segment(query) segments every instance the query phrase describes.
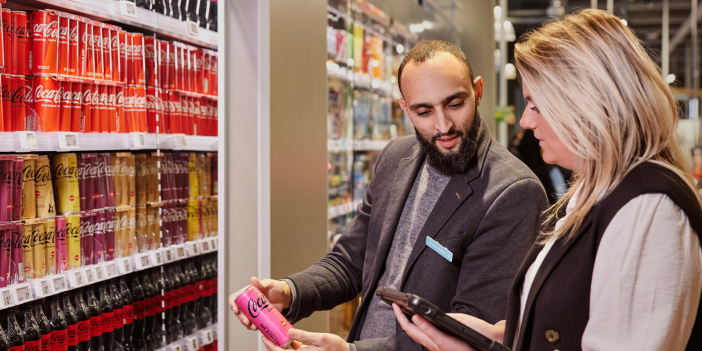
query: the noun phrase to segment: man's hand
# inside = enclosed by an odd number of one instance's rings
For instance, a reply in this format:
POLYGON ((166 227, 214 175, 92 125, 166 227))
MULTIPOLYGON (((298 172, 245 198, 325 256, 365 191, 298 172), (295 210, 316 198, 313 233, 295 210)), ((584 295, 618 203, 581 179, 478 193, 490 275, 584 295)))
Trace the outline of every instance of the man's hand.
MULTIPOLYGON (((274 307, 280 311, 282 311, 290 307, 292 298, 290 288, 286 282, 276 280, 266 279, 260 281, 255 277, 251 277, 250 283, 258 288, 274 307)), ((257 328, 238 307, 235 303, 235 299, 244 288, 243 289, 229 296, 228 300, 230 308, 245 327, 251 330, 257 330, 257 328)))
MULTIPOLYGON (((476 351, 466 343, 437 329, 434 325, 417 315, 412 317, 412 322, 409 321, 399 306, 393 303, 393 308, 397 319, 404 331, 413 339, 426 347, 432 351, 476 351)), ((482 334, 494 340, 502 342, 504 334, 504 324, 493 325, 472 316, 463 314, 446 314, 482 334)))
MULTIPOLYGON (((348 343, 341 338, 333 334, 317 333, 312 333, 296 329, 290 329, 287 334, 294 339, 293 344, 293 349, 298 349, 303 348, 312 351, 349 351, 350 347, 348 343), (302 347, 302 343, 307 344, 302 347)), ((284 351, 283 349, 277 346, 265 337, 262 337, 264 344, 268 351, 284 351)))

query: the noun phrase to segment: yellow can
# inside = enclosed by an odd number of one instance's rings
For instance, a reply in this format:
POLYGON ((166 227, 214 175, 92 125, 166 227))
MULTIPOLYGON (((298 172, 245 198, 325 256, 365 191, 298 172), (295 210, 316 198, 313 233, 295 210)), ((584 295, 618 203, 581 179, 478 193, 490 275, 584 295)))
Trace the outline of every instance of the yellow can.
POLYGON ((77 173, 78 163, 76 154, 72 153, 66 154, 57 154, 53 156, 53 166, 52 170, 55 192, 58 198, 57 207, 57 213, 80 212, 80 198, 78 178, 77 173))
POLYGON ((20 155, 23 159, 24 164, 22 176, 22 193, 21 216, 21 220, 35 218, 36 216, 35 174, 36 160, 38 156, 34 154, 24 154, 20 155))
POLYGON ((66 215, 66 225, 67 247, 67 269, 69 270, 81 267, 81 248, 80 213, 71 213, 66 215))
POLYGON ((36 212, 38 217, 56 216, 56 207, 55 203, 50 164, 48 156, 40 156, 36 161, 35 183, 36 193, 36 212))
POLYGON ((44 225, 44 232, 45 230, 44 242, 45 250, 44 248, 45 256, 45 273, 48 275, 52 275, 57 273, 56 268, 56 224, 54 218, 46 218, 44 225))

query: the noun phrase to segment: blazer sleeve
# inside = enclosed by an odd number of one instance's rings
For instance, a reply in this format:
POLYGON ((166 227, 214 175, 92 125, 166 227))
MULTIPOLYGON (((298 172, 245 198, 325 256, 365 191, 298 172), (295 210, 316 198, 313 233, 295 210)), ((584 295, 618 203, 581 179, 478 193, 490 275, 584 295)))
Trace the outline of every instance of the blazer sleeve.
MULTIPOLYGON (((357 210, 357 214, 338 241, 331 252, 304 271, 285 278, 293 282, 294 296, 290 310, 289 321, 294 323, 309 316, 314 312, 324 310, 329 310, 338 305, 351 300, 361 292, 362 284, 363 265, 365 258, 366 244, 374 192, 376 190, 372 178, 370 183, 357 210)), ((377 170, 384 155, 391 147, 394 142, 393 139, 380 154, 376 163, 377 170)))
POLYGON ((456 293, 451 302, 451 312, 469 314, 493 324, 501 320, 505 319, 510 286, 522 262, 539 233, 541 214, 547 209, 547 198, 542 186, 535 178, 525 178, 509 185, 499 194, 486 212, 472 239, 466 247, 456 293))

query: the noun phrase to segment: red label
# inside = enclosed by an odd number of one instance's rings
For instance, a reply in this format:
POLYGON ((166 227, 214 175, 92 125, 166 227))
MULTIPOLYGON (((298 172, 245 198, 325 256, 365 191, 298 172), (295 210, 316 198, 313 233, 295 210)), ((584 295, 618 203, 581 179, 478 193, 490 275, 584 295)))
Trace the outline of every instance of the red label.
POLYGON ((134 314, 133 305, 126 305, 122 308, 124 308, 124 320, 125 324, 129 325, 133 323, 134 321, 134 314))
POLYGON ((109 247, 111 248, 108 248, 108 252, 111 254, 115 253, 114 252, 114 248, 113 247, 109 247))
POLYGON ((27 351, 40 351, 41 349, 41 340, 38 340, 34 341, 26 341, 24 344, 24 350, 27 351))
POLYGON ((41 350, 44 351, 51 351, 51 333, 42 335, 41 342, 41 350))
POLYGON ((101 324, 102 332, 105 333, 113 332, 114 330, 113 322, 114 314, 113 312, 106 312, 101 315, 101 324))
POLYGON ((132 197, 136 194, 135 193, 134 191, 131 191, 130 194, 132 197))
POLYGON ((163 295, 159 294, 156 297, 155 309, 155 313, 162 313, 165 311, 164 302, 165 299, 163 295))
POLYGON ((61 330, 57 331, 51 331, 51 345, 50 347, 51 351, 64 351, 68 348, 67 334, 67 330, 61 330))
POLYGON ((78 340, 81 342, 88 341, 90 341, 91 337, 91 334, 90 321, 79 321, 77 325, 78 340))
POLYGON ((9 351, 24 351, 24 345, 20 346, 16 346, 10 347, 9 351))
POLYGON ((120 308, 115 310, 114 311, 113 325, 114 329, 118 329, 123 328, 124 324, 124 318, 125 310, 124 308, 120 308))
POLYGON ((115 192, 114 191, 110 191, 109 195, 111 196, 109 197, 115 197, 115 192))
POLYGON ((70 201, 74 201, 75 197, 74 199, 74 195, 70 195, 69 198, 70 201))
POLYGON ((41 192, 37 190, 36 192, 35 190, 35 196, 38 197, 42 194, 39 193, 41 192))
POLYGON ((78 337, 78 324, 73 324, 75 325, 69 325, 67 329, 67 345, 70 346, 74 346, 78 345, 79 342, 78 337))
POLYGON ((134 315, 134 319, 141 320, 139 319, 144 319, 146 315, 146 310, 145 301, 135 301, 133 307, 134 305, 134 312, 133 310, 134 315))
POLYGON ((90 335, 93 337, 99 337, 102 335, 101 320, 100 316, 95 316, 97 317, 91 317, 90 320, 90 335))
POLYGON ((150 316, 154 316, 155 312, 155 305, 156 301, 155 298, 147 298, 145 304, 146 311, 146 315, 150 317, 150 316))

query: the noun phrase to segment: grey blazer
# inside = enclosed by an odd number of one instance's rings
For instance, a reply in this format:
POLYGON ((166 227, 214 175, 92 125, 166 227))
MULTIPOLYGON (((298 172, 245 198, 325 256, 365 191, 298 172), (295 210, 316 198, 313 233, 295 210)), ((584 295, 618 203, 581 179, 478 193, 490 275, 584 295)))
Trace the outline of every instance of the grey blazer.
MULTIPOLYGON (((505 318, 508 294, 511 283, 539 230, 540 215, 547 207, 546 194, 536 176, 522 163, 491 137, 484 123, 479 132, 479 150, 467 173, 452 176, 419 234, 403 274, 401 291, 416 294, 435 304, 444 311, 470 314, 493 324, 505 318), (454 253, 450 262, 426 245, 426 237, 431 237, 454 253)), ((425 160, 425 156, 415 136, 411 135, 394 140, 383 150, 378 158, 374 175, 355 217, 332 251, 309 268, 286 278, 293 282, 296 297, 291 308, 290 322, 294 323, 320 310, 329 310, 362 294, 362 300, 347 340, 356 344, 358 350, 427 350, 404 334, 397 323, 397 335, 381 339, 359 340, 367 311, 385 267, 386 260, 403 208, 416 176, 425 160)))

